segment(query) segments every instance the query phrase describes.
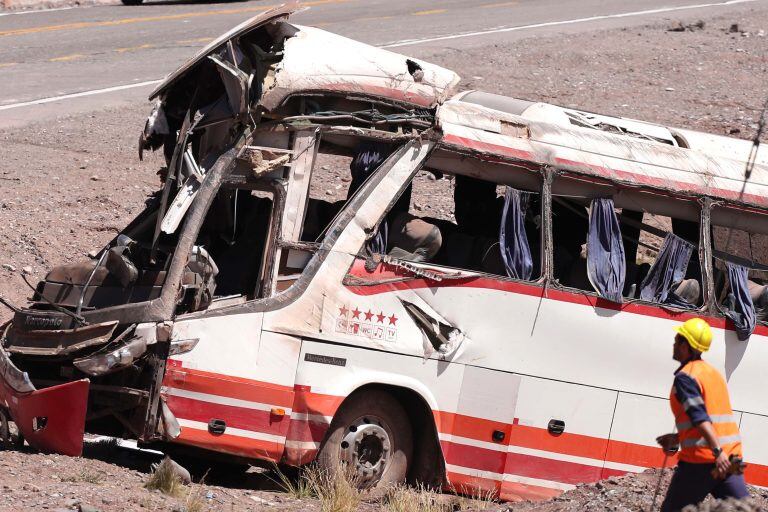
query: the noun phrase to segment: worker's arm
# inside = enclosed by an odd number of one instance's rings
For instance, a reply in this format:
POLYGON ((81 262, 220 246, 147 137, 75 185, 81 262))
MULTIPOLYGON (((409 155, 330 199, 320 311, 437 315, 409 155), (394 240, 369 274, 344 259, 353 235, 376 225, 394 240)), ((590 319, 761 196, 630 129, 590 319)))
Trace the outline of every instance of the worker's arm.
POLYGON ((704 422, 697 424, 696 427, 703 438, 707 441, 708 445, 713 451, 720 450, 715 462, 718 476, 720 478, 725 476, 730 466, 730 462, 726 453, 722 451, 716 434, 713 426, 710 421, 704 421, 704 422))

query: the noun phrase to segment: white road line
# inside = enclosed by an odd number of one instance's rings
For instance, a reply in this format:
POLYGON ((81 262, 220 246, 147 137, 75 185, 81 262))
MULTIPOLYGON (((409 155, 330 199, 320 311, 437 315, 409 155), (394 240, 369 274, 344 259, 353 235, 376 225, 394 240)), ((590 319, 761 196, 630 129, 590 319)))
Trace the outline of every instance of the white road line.
MULTIPOLYGON (((382 48, 392 48, 479 36, 538 28, 574 24, 616 18, 621 18, 686 10, 709 7, 717 7, 756 2, 764 0, 728 0, 724 2, 717 2, 683 6, 670 7, 616 14, 599 15, 590 17, 510 27, 501 27, 493 29, 440 36, 429 38, 404 40, 387 43, 375 46, 382 48)), ((132 84, 128 84, 106 88, 52 97, 0 106, 0 111, 72 99, 87 96, 159 84, 163 80, 161 79, 132 84)))
POLYGON ((60 8, 56 8, 40 10, 21 11, 17 12, 12 12, 0 13, 0 17, 4 16, 13 15, 33 14, 40 13, 46 13, 54 11, 60 11, 73 9, 76 7, 62 7, 60 8))
POLYGON ((761 0, 729 0, 724 2, 715 2, 692 5, 660 8, 626 13, 600 15, 576 19, 546 22, 534 24, 510 27, 500 27, 492 29, 426 38, 401 40, 379 45, 382 48, 391 48, 435 42, 487 35, 492 34, 526 30, 530 29, 574 24, 609 19, 630 17, 671 12, 701 8, 727 6, 736 4, 756 2, 761 0))
POLYGON ((24 102, 5 105, 0 106, 0 111, 29 106, 43 104, 89 96, 118 91, 141 87, 152 86, 160 83, 163 80, 153 80, 137 83, 127 84, 100 89, 92 90, 52 97, 38 99, 24 102))

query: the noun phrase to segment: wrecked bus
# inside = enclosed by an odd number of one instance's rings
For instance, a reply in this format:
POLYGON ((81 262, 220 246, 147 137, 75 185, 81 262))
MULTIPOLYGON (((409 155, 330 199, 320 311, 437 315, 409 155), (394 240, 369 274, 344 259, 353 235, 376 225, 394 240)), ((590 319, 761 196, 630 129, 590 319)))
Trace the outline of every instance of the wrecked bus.
POLYGON ((714 326, 715 340, 707 358, 727 376, 744 443, 749 483, 768 486, 768 408, 759 384, 768 352, 765 238, 768 233, 768 159, 760 152, 748 182, 743 177, 749 142, 472 91, 456 93, 459 77, 451 71, 288 21, 293 4, 254 17, 215 41, 163 82, 150 97, 158 100, 139 139, 140 151, 164 151, 163 185, 147 208, 89 262, 56 267, 36 286, 32 302, 3 327, 0 354, 0 433, 12 422, 31 446, 46 451, 80 455, 84 431, 139 440, 143 444, 299 466, 315 461, 330 469, 341 460, 369 487, 409 480, 466 492, 492 491, 503 499, 548 498, 581 483, 662 465, 663 455, 653 439, 673 427, 667 399, 672 378, 672 325, 702 315, 714 326))

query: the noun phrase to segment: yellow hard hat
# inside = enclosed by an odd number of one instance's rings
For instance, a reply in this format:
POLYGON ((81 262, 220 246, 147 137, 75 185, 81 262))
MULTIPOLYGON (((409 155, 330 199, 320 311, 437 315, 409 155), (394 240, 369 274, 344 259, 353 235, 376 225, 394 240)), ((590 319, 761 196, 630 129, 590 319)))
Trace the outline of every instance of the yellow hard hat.
POLYGON ((696 317, 688 320, 681 325, 675 327, 675 331, 686 339, 692 348, 700 352, 705 352, 709 350, 712 339, 712 332, 708 323, 701 318, 696 317))

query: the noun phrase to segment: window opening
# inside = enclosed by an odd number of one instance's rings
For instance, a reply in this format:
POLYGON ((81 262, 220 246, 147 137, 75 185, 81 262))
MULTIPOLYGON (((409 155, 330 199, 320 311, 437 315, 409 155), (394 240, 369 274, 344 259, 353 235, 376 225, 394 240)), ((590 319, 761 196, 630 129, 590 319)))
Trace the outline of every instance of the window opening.
MULTIPOLYGON (((700 306, 703 300, 701 267, 699 257, 699 223, 684 219, 674 218, 648 211, 623 209, 620 219, 620 224, 625 235, 629 232, 633 235, 640 233, 635 240, 634 236, 625 237, 624 245, 627 261, 627 284, 625 284, 625 296, 664 304, 681 308, 692 308, 700 306), (642 218, 641 223, 636 220, 642 218)), ((638 203, 633 201, 633 208, 638 203)))
POLYGON ((265 191, 222 187, 215 197, 205 217, 185 270, 182 285, 183 298, 179 307, 186 311, 206 309, 214 299, 235 296, 254 298, 259 285, 273 212, 273 194, 265 191))
POLYGON ((619 302, 622 298, 641 299, 683 308, 692 308, 702 303, 701 271, 698 253, 699 223, 681 218, 666 216, 662 214, 672 212, 687 217, 692 217, 691 204, 662 196, 615 189, 607 184, 594 183, 570 177, 558 177, 553 184, 552 222, 553 238, 553 276, 561 285, 587 291, 596 291, 600 296, 619 302), (646 288, 645 294, 641 297, 642 288, 646 288))
POLYGON ((387 215, 389 230, 385 254, 398 259, 418 263, 427 263, 431 266, 441 266, 527 280, 537 279, 540 274, 540 208, 539 193, 510 188, 493 182, 459 174, 448 174, 433 170, 423 170, 417 174, 387 215))
POLYGON ((764 215, 739 211, 716 205, 712 210, 713 275, 715 298, 718 309, 734 322, 739 340, 746 340, 751 334, 756 323, 765 323, 768 319, 768 252, 768 224, 764 215), (749 225, 749 231, 741 228, 749 225))

